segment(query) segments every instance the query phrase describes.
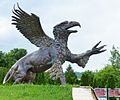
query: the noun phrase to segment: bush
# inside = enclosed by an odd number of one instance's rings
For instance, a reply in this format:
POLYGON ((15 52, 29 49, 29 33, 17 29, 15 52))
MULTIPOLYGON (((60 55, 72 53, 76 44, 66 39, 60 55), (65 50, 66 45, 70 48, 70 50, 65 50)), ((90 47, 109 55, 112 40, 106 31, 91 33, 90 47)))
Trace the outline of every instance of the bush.
POLYGON ((4 67, 0 67, 0 83, 1 85, 6 74, 9 69, 4 67))
POLYGON ((38 73, 37 72, 36 77, 33 83, 36 84, 40 84, 38 85, 43 84, 51 84, 55 85, 60 84, 60 80, 59 79, 57 80, 52 80, 47 72, 42 72, 44 73, 38 73))

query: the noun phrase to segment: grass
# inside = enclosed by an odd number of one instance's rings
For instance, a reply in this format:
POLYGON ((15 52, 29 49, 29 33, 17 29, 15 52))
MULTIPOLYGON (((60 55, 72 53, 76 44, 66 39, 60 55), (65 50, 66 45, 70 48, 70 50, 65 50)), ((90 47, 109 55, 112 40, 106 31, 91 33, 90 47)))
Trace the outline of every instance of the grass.
POLYGON ((26 85, 22 84, 20 85, 0 85, 0 100, 72 100, 72 86, 68 85, 64 86, 52 85, 26 85))

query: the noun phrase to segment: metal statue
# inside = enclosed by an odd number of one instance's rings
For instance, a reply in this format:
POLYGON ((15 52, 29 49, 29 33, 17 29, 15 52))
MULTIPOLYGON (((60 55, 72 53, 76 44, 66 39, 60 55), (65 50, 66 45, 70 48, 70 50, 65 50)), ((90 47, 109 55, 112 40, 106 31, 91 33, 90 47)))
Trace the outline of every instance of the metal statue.
POLYGON ((23 82, 31 83, 35 78, 35 74, 41 72, 43 72, 49 69, 50 76, 54 79, 60 78, 61 83, 62 85, 66 84, 65 77, 63 72, 62 65, 65 61, 69 61, 69 62, 78 64, 78 66, 85 67, 85 66, 88 61, 90 56, 96 54, 106 51, 105 48, 103 51, 103 49, 105 45, 99 47, 97 46, 101 43, 100 42, 95 45, 92 49, 87 51, 87 52, 80 54, 72 54, 68 47, 67 46, 68 38, 71 33, 75 33, 78 31, 76 30, 70 30, 70 28, 77 26, 81 27, 79 23, 80 22, 72 21, 65 21, 61 23, 56 25, 53 29, 54 39, 50 38, 43 30, 39 20, 39 17, 32 13, 31 14, 31 15, 27 13, 20 8, 18 4, 17 5, 18 9, 15 8, 15 5, 13 11, 14 16, 12 16, 13 25, 15 25, 18 30, 32 43, 38 47, 39 47, 39 50, 36 51, 23 57, 14 64, 10 69, 6 75, 3 81, 3 85, 4 84, 12 78, 15 80, 14 84, 19 83, 25 83, 23 82))

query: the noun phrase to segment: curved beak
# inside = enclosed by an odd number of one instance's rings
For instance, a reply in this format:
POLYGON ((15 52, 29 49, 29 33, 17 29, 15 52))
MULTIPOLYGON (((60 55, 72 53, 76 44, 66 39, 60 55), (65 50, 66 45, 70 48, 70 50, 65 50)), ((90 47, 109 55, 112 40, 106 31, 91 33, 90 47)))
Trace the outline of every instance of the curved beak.
POLYGON ((73 21, 71 21, 67 24, 69 24, 67 28, 67 29, 75 26, 79 26, 81 29, 81 26, 79 22, 73 21))
MULTIPOLYGON (((73 28, 71 27, 79 26, 81 29, 81 26, 79 22, 73 21, 71 21, 67 24, 69 24, 66 29, 73 28)), ((71 33, 76 33, 78 31, 76 30, 68 30, 70 34, 71 33)))

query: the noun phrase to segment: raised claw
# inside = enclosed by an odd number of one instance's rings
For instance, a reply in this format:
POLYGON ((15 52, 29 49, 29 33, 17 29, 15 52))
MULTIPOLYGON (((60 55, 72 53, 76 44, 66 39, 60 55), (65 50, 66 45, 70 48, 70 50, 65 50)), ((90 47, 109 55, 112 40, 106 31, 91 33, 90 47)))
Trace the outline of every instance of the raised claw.
POLYGON ((101 41, 97 43, 92 49, 90 53, 90 56, 94 54, 98 54, 103 52, 107 50, 106 49, 102 50, 106 45, 102 45, 104 46, 97 47, 101 42, 101 41))
POLYGON ((93 48, 96 48, 101 42, 100 40, 93 48))
POLYGON ((106 46, 107 45, 102 45, 104 46, 100 46, 98 49, 100 50, 106 46))
POLYGON ((107 50, 105 49, 100 51, 97 53, 101 53, 107 50))

